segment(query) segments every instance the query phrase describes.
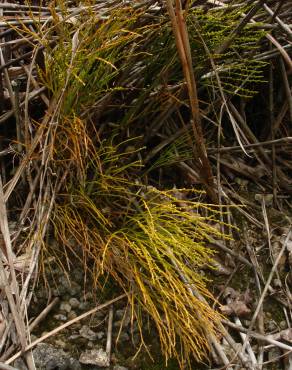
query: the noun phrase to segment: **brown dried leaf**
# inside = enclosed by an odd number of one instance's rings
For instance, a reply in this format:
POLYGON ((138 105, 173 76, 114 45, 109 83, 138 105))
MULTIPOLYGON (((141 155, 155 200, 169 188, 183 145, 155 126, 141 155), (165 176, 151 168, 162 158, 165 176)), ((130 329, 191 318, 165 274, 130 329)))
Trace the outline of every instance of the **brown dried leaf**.
POLYGON ((252 298, 250 294, 250 290, 248 288, 245 293, 241 294, 237 291, 234 289, 230 287, 226 287, 224 291, 223 296, 228 304, 221 307, 223 314, 227 315, 231 315, 233 314, 239 317, 245 316, 249 314, 251 311, 248 305, 252 302, 252 298))
POLYGON ((251 311, 244 302, 240 301, 234 301, 236 302, 232 302, 227 305, 223 306, 221 306, 221 309, 222 313, 228 316, 234 314, 239 317, 247 316, 251 311))

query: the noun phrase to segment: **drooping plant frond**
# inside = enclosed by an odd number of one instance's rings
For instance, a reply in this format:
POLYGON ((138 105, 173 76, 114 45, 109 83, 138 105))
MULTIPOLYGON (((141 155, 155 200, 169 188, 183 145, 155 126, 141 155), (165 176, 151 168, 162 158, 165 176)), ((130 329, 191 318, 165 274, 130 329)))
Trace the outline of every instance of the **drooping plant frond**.
POLYGON ((116 168, 114 162, 106 164, 103 160, 104 152, 99 159, 102 164, 102 169, 96 168, 97 173, 89 195, 87 187, 73 190, 70 197, 65 197, 56 207, 54 221, 56 233, 66 246, 82 259, 85 253, 93 262, 95 279, 103 274, 111 275, 127 293, 131 302, 135 304, 134 313, 140 306, 150 314, 156 325, 164 352, 167 358, 175 356, 182 362, 190 360, 190 354, 201 360, 208 349, 207 333, 216 333, 216 324, 221 317, 209 305, 202 302, 192 293, 191 286, 209 300, 213 300, 212 295, 208 292, 205 279, 200 272, 201 267, 212 266, 212 252, 204 245, 210 236, 222 237, 221 233, 210 225, 210 221, 217 220, 218 212, 212 212, 211 208, 195 200, 183 200, 178 198, 176 194, 187 194, 186 190, 160 191, 152 187, 141 188, 141 185, 129 182, 125 176, 130 167, 119 177, 115 174, 116 168), (207 209, 208 216, 201 216, 202 207, 207 209), (182 280, 182 275, 188 283, 182 280))

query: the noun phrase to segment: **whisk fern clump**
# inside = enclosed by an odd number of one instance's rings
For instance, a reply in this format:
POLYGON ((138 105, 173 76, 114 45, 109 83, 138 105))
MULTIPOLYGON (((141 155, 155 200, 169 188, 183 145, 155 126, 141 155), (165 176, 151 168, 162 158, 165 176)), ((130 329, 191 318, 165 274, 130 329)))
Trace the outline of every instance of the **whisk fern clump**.
POLYGON ((127 294, 133 308, 133 314, 140 321, 141 317, 138 313, 141 308, 148 313, 155 322, 163 350, 167 358, 176 357, 182 363, 190 359, 192 355, 200 361, 206 354, 209 347, 207 338, 210 333, 216 333, 216 326, 220 319, 220 315, 198 297, 203 296, 210 302, 213 298, 206 285, 207 279, 201 275, 201 269, 208 266, 212 268, 212 252, 205 244, 210 236, 222 237, 221 233, 210 224, 218 217, 218 212, 196 200, 200 194, 192 190, 178 189, 163 191, 151 186, 145 186, 128 178, 134 169, 138 166, 137 162, 123 166, 124 156, 104 142, 99 154, 93 161, 95 178, 91 181, 87 180, 83 186, 72 188, 70 195, 60 196, 55 209, 54 223, 57 236, 76 255, 84 259, 93 261, 91 270, 96 282, 104 274, 111 276, 127 294))
MULTIPOLYGON (((52 10, 52 16, 45 28, 41 26, 36 38, 42 47, 45 67, 38 70, 39 78, 52 96, 44 124, 40 126, 46 147, 42 159, 45 171, 41 178, 55 174, 47 189, 54 189, 55 196, 50 217, 56 236, 65 248, 66 265, 70 266, 70 251, 90 270, 97 286, 101 275, 112 277, 126 293, 132 306, 133 313, 142 329, 140 310, 148 313, 155 324, 166 359, 176 356, 181 366, 193 356, 201 361, 208 352, 210 335, 216 335, 220 315, 208 304, 214 300, 207 288, 207 280, 201 273, 202 268, 212 267, 212 252, 206 244, 211 236, 224 237, 213 225, 220 216, 215 208, 200 202, 202 194, 191 189, 167 189, 157 179, 157 171, 184 161, 196 161, 189 113, 183 74, 170 21, 165 9, 147 4, 114 3, 113 7, 83 6, 72 15, 60 0, 58 14, 52 10), (153 137, 162 141, 153 149, 153 137)), ((206 97, 210 94, 250 95, 248 87, 250 83, 259 82, 262 63, 254 61, 248 62, 238 55, 247 41, 254 46, 263 33, 251 29, 244 35, 237 35, 227 50, 220 54, 215 53, 220 44, 229 34, 245 9, 238 7, 230 13, 219 8, 207 13, 190 8, 185 19, 190 31, 190 47, 194 62, 194 73, 206 97), (206 74, 206 61, 212 59, 216 70, 206 74)), ((25 29, 31 38, 35 36, 25 29)))

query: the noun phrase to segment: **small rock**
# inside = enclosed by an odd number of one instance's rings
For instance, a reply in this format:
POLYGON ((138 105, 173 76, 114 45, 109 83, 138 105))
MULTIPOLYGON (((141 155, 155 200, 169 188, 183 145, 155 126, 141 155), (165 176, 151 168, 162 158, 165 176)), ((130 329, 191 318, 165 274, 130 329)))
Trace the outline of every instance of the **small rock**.
POLYGON ((79 362, 83 364, 94 365, 96 365, 102 367, 108 367, 109 365, 109 359, 108 355, 104 350, 100 348, 101 349, 95 349, 87 350, 84 352, 82 352, 80 357, 79 362))
POLYGON ((70 306, 74 309, 78 307, 80 304, 79 300, 76 298, 74 297, 70 299, 69 302, 70 306))
POLYGON ((74 341, 79 340, 80 336, 79 334, 73 334, 68 337, 68 341, 74 341))
POLYGON ((276 321, 270 320, 267 322, 267 331, 272 332, 276 330, 277 330, 277 326, 275 322, 276 321))
MULTIPOLYGON (((128 327, 131 321, 131 317, 126 315, 124 318, 124 319, 119 320, 114 322, 113 325, 114 328, 127 327, 128 327)), ((135 323, 134 324, 135 326, 135 323)))
POLYGON ((287 325, 286 321, 282 321, 279 323, 279 327, 283 330, 287 329, 287 325))
POLYGON ((97 339, 101 340, 105 335, 106 334, 102 331, 96 333, 97 339))
POLYGON ((82 284, 84 280, 84 273, 82 269, 76 269, 74 272, 74 279, 77 283, 82 284))
POLYGON ((115 316, 117 320, 121 320, 123 317, 125 313, 125 309, 118 309, 117 311, 116 309, 115 316))
POLYGON ((113 370, 128 370, 128 368, 124 367, 125 366, 115 365, 113 368, 113 370))
POLYGON ((64 349, 65 349, 67 345, 63 340, 59 339, 57 339, 56 341, 55 339, 55 344, 56 346, 61 348, 64 349))
POLYGON ((75 323, 71 325, 71 328, 75 330, 79 330, 78 331, 81 329, 82 325, 80 322, 75 322, 75 323))
POLYGON ((122 320, 117 320, 119 321, 116 321, 113 323, 113 327, 115 328, 119 328, 118 329, 122 326, 122 320))
POLYGON ((34 358, 35 365, 38 370, 51 370, 55 369, 62 370, 81 370, 81 367, 78 361, 68 355, 61 349, 56 348, 49 344, 41 343, 36 346, 32 353, 34 358))
POLYGON ((64 302, 68 302, 71 297, 71 295, 67 293, 62 296, 62 301, 64 302))
POLYGON ((58 295, 63 296, 70 290, 71 286, 71 284, 69 280, 64 276, 60 276, 59 281, 59 283, 56 289, 58 293, 58 295))
POLYGON ((106 315, 104 312, 105 311, 97 311, 95 314, 95 318, 99 320, 100 321, 104 320, 104 319, 106 315))
POLYGON ((120 342, 125 342, 130 340, 130 336, 125 332, 123 332, 119 335, 118 340, 120 342))
POLYGON ((72 308, 70 304, 67 302, 62 302, 60 305, 60 310, 63 311, 67 312, 68 313, 70 312, 72 308))
POLYGON ((61 295, 59 289, 57 288, 53 288, 52 291, 52 296, 55 297, 59 297, 61 295))
POLYGON ((80 303, 78 308, 80 309, 78 310, 84 311, 88 310, 90 307, 90 303, 87 301, 82 302, 80 303))
MULTIPOLYGON (((123 326, 127 327, 130 324, 131 320, 131 313, 130 309, 120 309, 115 312, 115 316, 117 320, 117 322, 123 322, 123 326)), ((116 327, 121 325, 119 324, 120 325, 116 325, 116 327)))
POLYGON ((46 289, 42 290, 41 290, 36 293, 36 297, 34 298, 38 297, 36 298, 39 299, 47 300, 49 296, 49 294, 48 290, 44 290, 46 289))
POLYGON ((90 329, 87 325, 83 325, 80 330, 79 332, 82 337, 92 341, 94 341, 98 338, 96 333, 90 329))
POLYGON ((276 288, 280 288, 282 285, 281 280, 279 279, 274 279, 273 282, 274 287, 276 288))
POLYGON ((30 341, 33 342, 39 338, 35 335, 33 334, 32 334, 30 334, 30 341))
POLYGON ((70 311, 68 314, 68 319, 71 320, 77 317, 77 315, 75 311, 70 311))
POLYGON ((68 294, 70 294, 70 296, 75 296, 80 294, 82 290, 81 286, 75 282, 73 281, 69 287, 67 289, 68 294))
POLYGON ((93 300, 93 294, 91 292, 87 292, 84 296, 83 301, 87 301, 92 302, 93 300))
POLYGON ((66 316, 62 314, 58 314, 54 315, 54 318, 59 321, 67 321, 67 316, 66 316))
POLYGON ((28 370, 28 369, 23 360, 24 359, 19 358, 13 362, 13 367, 18 370, 28 370))

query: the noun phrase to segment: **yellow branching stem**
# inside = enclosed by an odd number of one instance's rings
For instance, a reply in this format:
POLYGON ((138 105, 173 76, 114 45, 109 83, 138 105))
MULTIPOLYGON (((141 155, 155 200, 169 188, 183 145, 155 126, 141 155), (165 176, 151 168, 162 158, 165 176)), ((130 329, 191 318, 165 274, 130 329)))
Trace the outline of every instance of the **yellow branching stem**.
POLYGON ((54 222, 59 239, 77 256, 84 259, 84 254, 94 262, 92 271, 96 281, 103 274, 111 275, 128 295, 130 302, 135 303, 134 313, 139 320, 138 306, 150 314, 156 325, 163 350, 167 358, 176 357, 182 364, 193 356, 201 361, 210 347, 206 338, 206 332, 215 334, 220 317, 211 307, 194 296, 185 282, 181 278, 180 271, 190 284, 194 285, 199 293, 209 300, 214 300, 206 286, 206 281, 200 271, 203 267, 212 266, 212 252, 204 245, 210 236, 222 237, 218 230, 209 225, 218 217, 218 212, 211 207, 196 201, 197 194, 193 191, 181 189, 162 191, 155 188, 132 183, 126 177, 138 164, 129 165, 117 174, 117 168, 122 169, 123 155, 118 156, 114 149, 105 143, 99 150, 99 156, 94 159, 96 179, 78 190, 73 190, 69 200, 66 195, 56 208, 54 222), (205 208, 209 216, 201 216, 205 208), (187 198, 183 202, 177 194, 187 198), (105 161, 110 157, 110 163, 105 161))

